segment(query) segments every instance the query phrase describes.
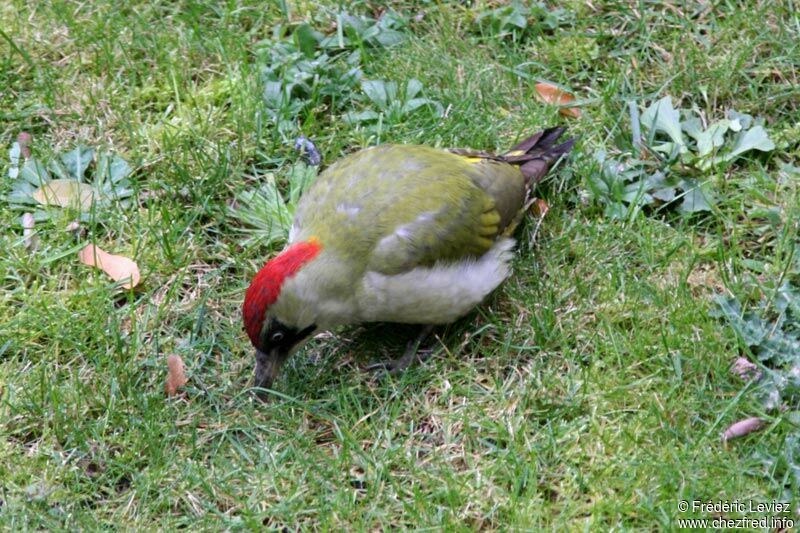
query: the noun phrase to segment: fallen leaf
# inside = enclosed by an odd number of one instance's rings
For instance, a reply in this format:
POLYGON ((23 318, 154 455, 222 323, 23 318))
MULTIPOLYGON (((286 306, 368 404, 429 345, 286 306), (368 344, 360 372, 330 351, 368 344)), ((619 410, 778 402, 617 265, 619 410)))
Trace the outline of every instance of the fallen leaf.
POLYGON ((531 243, 536 242, 539 229, 543 221, 544 217, 549 209, 549 205, 543 200, 537 198, 525 205, 529 207, 537 217, 536 225, 531 236, 531 243))
POLYGON ((745 358, 740 356, 733 364, 731 371, 745 381, 758 380, 762 375, 757 365, 754 364, 745 358))
POLYGON ((92 244, 90 244, 79 251, 79 260, 83 263, 90 266, 94 266, 101 269, 116 281, 130 279, 121 287, 128 289, 136 286, 140 280, 140 274, 137 264, 132 260, 126 257, 111 254, 92 244))
POLYGON ((25 248, 33 251, 36 248, 38 241, 34 233, 35 220, 32 213, 24 213, 21 218, 21 221, 23 229, 24 244, 25 248))
POLYGON ((535 199, 532 208, 537 217, 543 218, 549 210, 549 206, 545 200, 541 199, 535 199))
POLYGON ((167 359, 168 375, 165 385, 165 392, 168 397, 175 396, 180 388, 184 386, 188 381, 185 375, 185 368, 181 357, 177 355, 169 355, 167 359))
MULTIPOLYGON (((562 90, 557 87, 547 83, 536 83, 535 89, 544 102, 551 104, 562 106, 569 104, 576 99, 573 95, 562 90)), ((560 107, 559 111, 562 115, 574 118, 578 118, 582 115, 580 109, 576 107, 560 107)))
POLYGON ((31 155, 30 146, 32 139, 32 135, 27 132, 20 132, 17 137, 17 142, 19 145, 22 155, 25 159, 29 159, 31 155))
POLYGON ((746 418, 731 425, 722 435, 722 440, 726 441, 741 437, 761 429, 765 426, 766 422, 762 419, 757 417, 746 418))
POLYGON ((31 197, 41 204, 46 205, 53 205, 61 207, 74 207, 83 210, 89 210, 94 199, 94 195, 92 187, 86 184, 73 179, 58 179, 50 181, 32 193, 31 197))

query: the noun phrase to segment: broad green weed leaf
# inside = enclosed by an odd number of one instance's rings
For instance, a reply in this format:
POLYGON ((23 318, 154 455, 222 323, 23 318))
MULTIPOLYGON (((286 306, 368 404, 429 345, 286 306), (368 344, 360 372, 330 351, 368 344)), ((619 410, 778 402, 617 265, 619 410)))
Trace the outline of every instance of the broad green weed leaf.
POLYGON ((442 105, 437 102, 427 98, 417 98, 408 101, 403 105, 402 109, 402 113, 406 114, 410 113, 419 108, 425 105, 429 105, 433 107, 435 111, 435 116, 441 116, 443 113, 442 105))
POLYGON ((113 183, 117 183, 128 177, 132 172, 130 165, 121 157, 117 155, 113 155, 111 158, 111 163, 109 169, 109 177, 113 183))
POLYGON ((388 48, 399 44, 405 40, 405 35, 401 32, 396 30, 390 29, 385 29, 377 33, 375 37, 375 41, 382 46, 388 48))
POLYGON ((129 197, 133 194, 133 190, 129 188, 129 183, 126 178, 132 171, 127 162, 119 156, 105 152, 100 152, 97 156, 94 178, 92 181, 92 185, 98 198, 102 200, 123 199, 129 197))
POLYGON ((708 155, 722 147, 725 141, 725 134, 730 128, 730 120, 723 120, 711 125, 707 130, 705 130, 695 137, 697 144, 697 150, 698 156, 703 157, 708 155))
POLYGON ((74 179, 74 176, 69 172, 60 158, 55 158, 50 160, 47 166, 50 171, 55 177, 55 179, 74 179))
POLYGON ((282 83, 278 81, 266 81, 264 88, 264 99, 267 106, 276 109, 280 108, 283 99, 282 92, 282 83))
POLYGON ((686 145, 682 134, 680 116, 679 112, 673 108, 671 96, 667 96, 649 106, 641 116, 641 124, 653 133, 659 131, 667 135, 683 150, 686 145))
POLYGON ((351 123, 367 122, 383 118, 386 123, 396 124, 418 109, 426 105, 431 107, 434 111, 435 116, 441 116, 444 111, 440 103, 432 99, 412 97, 424 91, 420 80, 412 79, 402 85, 393 80, 363 80, 361 83, 363 91, 369 101, 378 110, 366 110, 358 112, 349 112, 344 115, 345 120, 351 123))
POLYGON ((293 36, 298 49, 308 58, 310 59, 314 58, 316 52, 323 37, 321 33, 315 30, 309 24, 302 24, 294 30, 293 36))
POLYGON ((681 127, 684 132, 691 137, 696 140, 701 136, 704 130, 702 124, 701 120, 697 117, 693 116, 685 120, 681 123, 681 127))
POLYGON ((652 149, 657 152, 665 154, 669 160, 671 160, 678 156, 681 152, 681 145, 673 142, 663 142, 663 143, 653 146, 652 149))
MULTIPOLYGON (((65 207, 76 208, 83 212, 78 217, 83 220, 90 216, 88 212, 92 206, 107 206, 114 200, 122 200, 121 205, 126 206, 126 199, 132 196, 134 192, 126 178, 132 173, 130 165, 120 156, 106 152, 97 152, 92 148, 79 147, 72 151, 50 160, 46 165, 34 158, 28 159, 20 172, 19 179, 12 181, 12 190, 5 198, 12 208, 29 210, 31 205, 65 207), (92 161, 84 159, 91 155, 97 161, 87 177, 86 172, 92 161), (84 179, 79 181, 72 172, 80 172, 84 179)), ((33 215, 37 221, 47 220, 51 215, 47 210, 35 209, 33 215)))
POLYGON ((62 155, 61 159, 66 169, 69 173, 71 177, 80 181, 82 180, 85 172, 94 157, 94 149, 92 148, 78 146, 72 151, 62 155))
POLYGON ((678 209, 683 213, 688 214, 703 211, 707 211, 711 210, 711 205, 714 201, 710 191, 704 183, 701 183, 694 179, 685 179, 681 181, 680 186, 684 192, 682 196, 683 201, 678 209))
POLYGON ((659 171, 650 176, 645 179, 646 190, 650 191, 651 196, 654 198, 664 202, 670 202, 675 199, 677 183, 676 181, 668 178, 664 173, 659 171))
POLYGON ((765 129, 759 125, 740 133, 737 137, 735 144, 730 153, 725 155, 724 159, 728 161, 732 161, 744 153, 751 150, 768 151, 774 150, 775 146, 774 142, 770 139, 765 129))
MULTIPOLYGON (((328 35, 322 34, 311 25, 306 23, 295 26, 289 37, 285 37, 286 27, 278 24, 271 39, 260 40, 257 50, 262 67, 264 90, 263 97, 268 111, 268 115, 282 134, 297 131, 301 113, 332 115, 338 115, 359 98, 358 86, 362 76, 362 57, 368 48, 379 48, 402 40, 401 30, 405 23, 401 16, 390 10, 383 13, 379 19, 340 11, 335 14, 335 31, 328 35)), ((375 106, 385 110, 392 98, 382 97, 368 86, 362 89, 375 106)))
POLYGON ((370 110, 367 110, 359 112, 351 112, 347 113, 344 117, 347 122, 354 123, 364 122, 373 120, 377 120, 380 116, 378 112, 370 110))
POLYGON ((759 345, 758 354, 760 360, 771 364, 780 366, 795 361, 800 362, 800 340, 796 335, 786 332, 777 327, 771 329, 759 345))
MULTIPOLYGON (((734 110, 732 110, 727 113, 729 119, 738 123, 740 127, 739 129, 749 129, 753 123, 753 118, 751 115, 744 113, 740 113, 734 110)), ((734 131, 740 131, 735 129, 734 129, 734 131)))
POLYGON ((422 83, 418 79, 412 78, 406 83, 405 99, 410 100, 414 99, 421 91, 423 87, 422 83))
POLYGON ((787 460, 789 470, 791 473, 795 487, 800 487, 800 434, 795 433, 787 436, 785 447, 785 456, 787 460))
POLYGON ((19 178, 37 187, 50 180, 51 177, 45 166, 35 158, 31 158, 26 161, 20 171, 19 178))
POLYGON ((777 291, 775 302, 776 307, 779 311, 783 312, 788 310, 798 322, 798 327, 800 327, 800 289, 796 289, 787 282, 784 282, 777 291))
POLYGON ((382 80, 363 80, 361 85, 364 93, 373 104, 382 109, 387 108, 387 96, 386 83, 382 80))
POLYGON ((800 302, 800 293, 787 281, 778 290, 774 299, 764 296, 760 304, 760 312, 744 311, 738 300, 734 297, 719 296, 715 299, 719 310, 711 314, 725 318, 745 344, 752 348, 753 352, 762 363, 762 376, 758 384, 758 393, 764 407, 769 410, 790 406, 796 409, 800 400, 800 314, 797 313, 800 302), (776 310, 780 316, 769 321, 761 316, 774 316, 776 310), (768 300, 773 303, 768 309, 768 300))
POLYGON ((768 331, 768 326, 762 319, 753 313, 744 313, 740 304, 736 298, 730 297, 718 296, 715 301, 718 304, 720 313, 713 313, 711 314, 718 316, 721 314, 729 323, 737 333, 748 346, 756 346, 761 343, 768 331))
POLYGON ((8 194, 6 198, 9 203, 14 206, 19 207, 30 205, 40 205, 37 201, 31 197, 31 193, 35 191, 36 189, 26 183, 29 188, 25 189, 21 188, 13 190, 8 194))
POLYGON ((651 193, 652 197, 661 201, 665 202, 669 202, 673 201, 676 197, 676 188, 672 187, 666 187, 655 190, 651 193))
POLYGON ((386 100, 388 103, 392 103, 398 101, 399 99, 398 83, 395 81, 387 81, 384 85, 385 88, 386 100))
POLYGON ((646 182, 643 180, 626 185, 623 190, 621 197, 624 202, 631 204, 650 204, 653 200, 652 196, 646 192, 646 182))
POLYGON ((625 219, 628 213, 628 209, 625 205, 620 202, 612 202, 605 205, 604 216, 613 219, 625 219))

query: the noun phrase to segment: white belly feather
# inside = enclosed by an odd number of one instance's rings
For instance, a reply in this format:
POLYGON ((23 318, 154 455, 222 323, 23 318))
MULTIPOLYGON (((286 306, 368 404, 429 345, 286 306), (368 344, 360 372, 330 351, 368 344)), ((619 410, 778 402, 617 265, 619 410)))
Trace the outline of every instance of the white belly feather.
POLYGON ((374 272, 367 272, 356 296, 361 321, 397 322, 427 324, 449 323, 464 315, 477 305, 509 275, 510 269, 511 250, 514 244, 513 239, 501 239, 480 258, 425 267, 419 267, 405 273, 396 275, 385 275, 374 272))

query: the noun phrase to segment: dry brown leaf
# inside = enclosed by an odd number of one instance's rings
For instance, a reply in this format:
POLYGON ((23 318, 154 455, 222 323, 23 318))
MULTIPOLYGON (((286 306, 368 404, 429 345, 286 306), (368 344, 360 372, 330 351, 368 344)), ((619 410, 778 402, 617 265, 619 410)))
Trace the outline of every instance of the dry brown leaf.
POLYGON ((739 357, 734 363, 731 369, 731 371, 745 381, 757 380, 760 379, 762 374, 757 365, 751 362, 747 359, 743 357, 739 357))
POLYGON ((532 210, 537 216, 541 218, 545 216, 549 210, 549 206, 545 200, 541 199, 535 199, 532 206, 532 210))
MULTIPOLYGON (((565 106, 576 100, 573 95, 562 90, 557 87, 547 83, 536 83, 535 89, 544 102, 556 105, 565 106)), ((580 109, 576 107, 560 107, 559 111, 562 115, 574 118, 578 118, 582 115, 580 109)))
POLYGON ((29 159, 31 156, 30 145, 32 142, 32 135, 27 132, 20 132, 17 137, 17 142, 20 147, 21 154, 25 159, 29 159))
POLYGON ((165 385, 165 392, 168 397, 175 396, 180 388, 184 386, 188 381, 185 375, 185 368, 181 357, 177 355, 169 355, 167 359, 168 375, 165 385))
POLYGON ((74 207, 82 210, 86 210, 90 209, 94 196, 92 187, 84 183, 71 179, 59 179, 50 181, 32 193, 31 197, 41 204, 46 205, 52 205, 62 207, 74 207))
POLYGON ((38 239, 35 235, 34 229, 35 225, 35 220, 32 213, 24 213, 21 219, 23 230, 24 244, 25 248, 34 251, 38 244, 38 239))
POLYGON ((101 269, 109 275, 113 280, 117 281, 128 279, 128 281, 121 286, 127 289, 134 287, 140 282, 140 274, 137 264, 132 260, 126 257, 111 254, 92 244, 90 244, 79 251, 79 260, 83 263, 90 266, 94 266, 101 269))
POLYGON ((731 425, 722 435, 722 440, 726 441, 744 436, 748 434, 762 429, 767 423, 762 419, 757 417, 753 417, 751 418, 743 419, 731 425))

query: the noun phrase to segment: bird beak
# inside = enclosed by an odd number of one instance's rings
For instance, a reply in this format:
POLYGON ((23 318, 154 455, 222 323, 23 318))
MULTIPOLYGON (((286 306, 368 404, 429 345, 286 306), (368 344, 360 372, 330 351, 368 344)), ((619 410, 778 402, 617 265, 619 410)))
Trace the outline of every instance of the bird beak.
POLYGON ((256 362, 254 387, 258 389, 257 394, 261 400, 266 400, 267 396, 265 390, 271 388, 274 381, 283 364, 288 357, 288 353, 284 353, 275 347, 266 353, 256 349, 256 362))

